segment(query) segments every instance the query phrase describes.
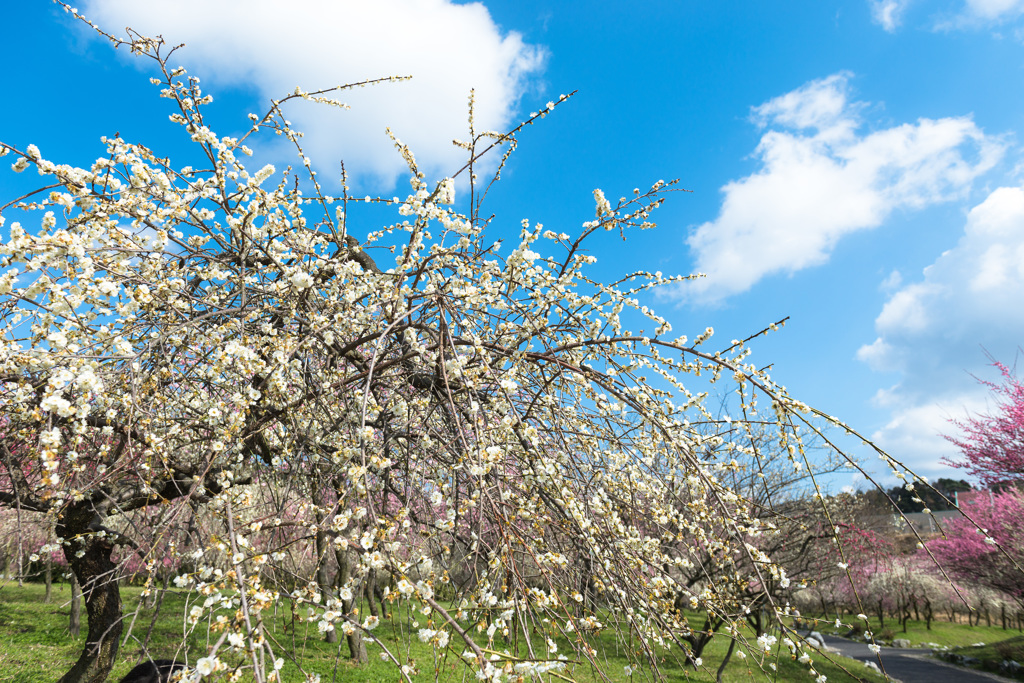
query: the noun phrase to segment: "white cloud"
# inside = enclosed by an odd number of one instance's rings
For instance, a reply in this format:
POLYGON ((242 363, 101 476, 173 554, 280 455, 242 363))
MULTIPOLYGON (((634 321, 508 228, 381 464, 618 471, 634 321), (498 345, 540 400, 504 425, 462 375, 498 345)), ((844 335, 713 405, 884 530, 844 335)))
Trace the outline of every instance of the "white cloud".
POLYGON ((840 73, 810 83, 753 109, 754 120, 767 129, 754 153, 762 168, 750 175, 723 186, 724 199, 717 219, 698 226, 687 240, 696 257, 696 269, 708 277, 682 284, 671 294, 694 302, 711 303, 747 290, 766 275, 796 271, 825 263, 839 239, 850 232, 878 227, 895 209, 918 208, 964 196, 975 177, 991 168, 1002 155, 1002 144, 985 135, 969 117, 927 119, 863 133, 860 113, 867 104, 849 101, 849 73, 840 73))
POLYGON ((1024 0, 965 0, 953 10, 937 14, 933 19, 932 28, 937 31, 983 29, 992 28, 1018 19, 1024 12, 1024 0))
POLYGON ((1024 0, 965 0, 965 12, 968 16, 987 21, 999 21, 1017 16, 1024 13, 1024 0))
POLYGON ((879 287, 881 291, 893 291, 899 288, 903 281, 901 273, 897 270, 893 270, 881 283, 879 287))
MULTIPOLYGON (((955 456, 955 451, 941 434, 952 432, 952 426, 948 420, 954 414, 933 406, 914 406, 901 410, 895 411, 891 419, 883 429, 872 435, 873 440, 880 445, 892 456, 916 473, 933 480, 937 476, 942 476, 946 469, 940 460, 945 456, 955 456)), ((955 414, 959 415, 962 409, 958 405, 955 414)))
POLYGON ((924 271, 922 280, 905 285, 891 296, 876 319, 877 340, 858 351, 858 358, 877 370, 901 372, 901 382, 876 396, 876 404, 891 411, 890 421, 873 437, 896 456, 923 470, 938 469, 940 457, 957 455, 954 447, 937 435, 955 430, 948 418, 963 418, 967 411, 985 410, 989 392, 973 378, 999 379, 988 365, 985 351, 1011 365, 1024 338, 1024 310, 1019 303, 1024 287, 1024 187, 1001 187, 969 212, 963 236, 955 247, 943 253, 924 271))
POLYGON ((406 168, 383 131, 387 125, 411 148, 427 174, 447 175, 465 162, 465 151, 453 147, 451 140, 468 138, 467 105, 470 88, 476 88, 476 131, 509 128, 520 96, 544 64, 544 49, 526 44, 517 32, 502 33, 482 3, 456 4, 449 0, 294 0, 283 4, 278 0, 88 0, 84 13, 105 28, 129 26, 148 35, 160 34, 171 44, 188 43, 178 55, 195 74, 220 86, 254 87, 266 101, 291 93, 297 85, 308 91, 383 76, 412 75, 413 81, 343 92, 338 98, 352 106, 348 112, 298 101, 286 114, 305 135, 304 144, 317 167, 336 178, 339 159, 343 159, 351 176, 387 189, 406 168))
POLYGON ((809 82, 800 88, 775 98, 753 109, 753 118, 762 127, 772 124, 798 129, 814 128, 821 130, 837 128, 841 133, 845 123, 852 123, 851 108, 848 102, 848 80, 853 75, 848 72, 841 72, 825 78, 809 82))
POLYGON ((870 0, 870 7, 873 21, 881 26, 886 32, 894 32, 900 25, 902 21, 902 16, 907 7, 910 3, 909 0, 870 0))

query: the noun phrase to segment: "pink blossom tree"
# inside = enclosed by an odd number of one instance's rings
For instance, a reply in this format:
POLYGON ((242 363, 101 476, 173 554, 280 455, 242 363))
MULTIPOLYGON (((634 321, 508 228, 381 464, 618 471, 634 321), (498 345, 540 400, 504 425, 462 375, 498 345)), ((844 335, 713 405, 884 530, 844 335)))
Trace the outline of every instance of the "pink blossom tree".
POLYGON ((956 579, 1004 592, 1024 605, 1024 572, 1021 568, 1024 563, 1024 531, 1019 523, 1024 516, 1024 496, 1013 490, 994 495, 987 502, 983 499, 970 508, 970 518, 955 519, 946 530, 946 537, 929 541, 927 548, 945 570, 956 579))
POLYGON ((979 380, 991 390, 998 403, 997 410, 991 413, 982 413, 964 420, 952 421, 964 434, 960 437, 946 435, 946 438, 961 450, 962 458, 958 460, 945 460, 948 464, 964 469, 987 485, 995 485, 1006 482, 1024 479, 1024 385, 1006 365, 996 361, 992 365, 1000 370, 1002 383, 979 380))

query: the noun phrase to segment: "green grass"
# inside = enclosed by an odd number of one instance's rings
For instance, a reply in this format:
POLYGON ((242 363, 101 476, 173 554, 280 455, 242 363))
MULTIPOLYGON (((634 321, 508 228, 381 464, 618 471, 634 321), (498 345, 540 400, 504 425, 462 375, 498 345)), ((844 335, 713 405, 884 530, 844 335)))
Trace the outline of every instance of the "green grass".
MULTIPOLYGON (((891 631, 893 638, 909 640, 913 646, 921 646, 925 645, 954 648, 972 645, 979 642, 992 643, 1020 635, 1016 629, 1003 630, 1000 626, 970 626, 966 624, 932 620, 931 629, 927 629, 925 621, 908 620, 906 634, 900 623, 894 620, 886 620, 884 627, 880 625, 877 618, 873 617, 868 621, 877 641, 883 641, 882 634, 891 631)), ((844 635, 850 628, 834 628, 834 620, 825 620, 815 629, 825 633, 844 635)), ((842 619, 844 624, 858 623, 854 617, 847 616, 842 619)))
MULTIPOLYGON (((54 602, 43 604, 43 586, 29 583, 22 587, 9 583, 0 585, 0 681, 20 683, 53 683, 75 662, 84 643, 85 623, 80 638, 71 638, 67 631, 70 591, 66 585, 54 585, 54 602)), ((282 676, 287 683, 305 681, 296 663, 309 673, 319 673, 324 683, 335 680, 390 683, 399 679, 393 664, 380 660, 381 647, 368 643, 370 662, 361 668, 349 663, 344 637, 339 644, 325 644, 313 624, 301 621, 294 622, 285 604, 276 615, 265 615, 267 631, 278 655, 287 659, 282 676)), ((453 636, 456 651, 443 653, 436 659, 430 646, 416 640, 414 618, 426 627, 426 617, 396 610, 391 620, 384 620, 375 632, 404 663, 412 663, 421 673, 412 680, 475 681, 474 675, 459 660, 457 654, 463 650, 453 636)), ((191 662, 205 653, 209 633, 202 627, 185 637, 182 616, 186 610, 186 595, 168 592, 154 625, 148 653, 154 658, 183 658, 186 648, 191 662)), ((741 661, 734 655, 725 672, 724 680, 733 683, 744 681, 811 681, 806 665, 793 661, 787 651, 764 662, 767 678, 751 657, 741 661), (777 665, 777 675, 768 668, 769 661, 777 665)), ((702 655, 706 671, 680 667, 678 649, 663 651, 659 667, 665 681, 711 682, 729 643, 724 637, 714 639, 702 655)), ((142 657, 141 642, 150 626, 154 611, 144 606, 135 618, 128 643, 122 648, 110 681, 117 681, 142 657)), ((624 645, 608 629, 595 642, 602 667, 612 681, 629 681, 623 670, 630 662, 624 645)), ((861 680, 878 682, 882 679, 857 662, 836 657, 837 662, 855 675, 847 675, 840 667, 816 655, 815 668, 832 682, 861 680)), ((139 603, 140 588, 122 587, 126 633, 139 603)), ((587 663, 562 672, 587 683, 603 680, 587 663)), ((632 681, 646 681, 650 671, 638 666, 632 681)), ((568 641, 558 638, 559 652, 571 653, 568 641)), ((496 649, 512 648, 512 644, 496 641, 496 649)), ((543 651, 543 638, 538 635, 534 643, 543 651)))
MULTIPOLYGON (((1005 640, 978 646, 959 647, 951 650, 948 654, 969 657, 979 660, 978 664, 971 668, 976 668, 987 671, 999 673, 1005 676, 1012 675, 1008 672, 1000 670, 1000 664, 1007 659, 1020 663, 1024 663, 1024 636, 1018 635, 1005 640)), ((1014 676, 1019 679, 1024 679, 1024 671, 1014 676)))

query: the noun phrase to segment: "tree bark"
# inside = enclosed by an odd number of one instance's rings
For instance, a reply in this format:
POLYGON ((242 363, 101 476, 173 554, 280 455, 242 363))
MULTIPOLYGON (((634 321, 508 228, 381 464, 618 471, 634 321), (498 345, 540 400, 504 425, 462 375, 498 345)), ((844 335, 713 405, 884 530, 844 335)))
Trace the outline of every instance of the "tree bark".
POLYGON ((576 611, 578 616, 582 616, 588 608, 596 611, 597 607, 596 602, 596 586, 593 576, 593 566, 589 551, 585 550, 582 553, 582 568, 580 577, 578 590, 582 596, 582 600, 579 604, 576 611))
POLYGON ((726 654, 716 673, 716 683, 723 683, 723 674, 731 657, 736 644, 736 640, 735 637, 730 640, 730 644, 726 654))
POLYGON ((48 555, 45 561, 44 577, 45 587, 44 603, 47 604, 51 603, 52 599, 52 560, 48 555))
MULTIPOLYGON (((329 578, 327 564, 328 552, 326 536, 322 529, 324 521, 323 517, 318 510, 316 514, 317 524, 317 531, 315 535, 315 548, 318 560, 316 572, 316 579, 319 589, 325 600, 329 597, 334 597, 334 591, 329 578)), ((325 641, 332 644, 339 642, 336 629, 332 629, 325 632, 325 641)))
MULTIPOLYGON (((376 569, 370 569, 367 574, 365 592, 368 604, 368 608, 371 615, 380 618, 381 612, 377 606, 377 597, 376 593, 377 589, 376 573, 376 569)), ((383 602, 380 603, 383 607, 383 602)))
POLYGON ((116 567, 111 558, 114 546, 108 538, 92 533, 96 514, 84 504, 67 507, 57 525, 57 534, 62 539, 66 559, 81 587, 85 600, 88 623, 86 643, 79 658, 71 669, 60 679, 59 683, 104 683, 116 660, 123 626, 120 595, 115 573, 116 567))
MULTIPOLYGON (((346 636, 350 654, 350 659, 360 664, 368 663, 368 654, 361 630, 357 629, 350 634, 346 636)), ((339 570, 336 583, 339 587, 344 587, 350 575, 350 560, 346 551, 335 548, 335 556, 339 566, 339 570)), ((346 615, 352 615, 354 606, 358 605, 361 589, 353 592, 353 600, 342 600, 343 609, 346 615)))
POLYGON ((71 598, 69 624, 69 632, 72 637, 76 638, 80 635, 82 595, 81 588, 73 572, 70 572, 71 584, 71 598))

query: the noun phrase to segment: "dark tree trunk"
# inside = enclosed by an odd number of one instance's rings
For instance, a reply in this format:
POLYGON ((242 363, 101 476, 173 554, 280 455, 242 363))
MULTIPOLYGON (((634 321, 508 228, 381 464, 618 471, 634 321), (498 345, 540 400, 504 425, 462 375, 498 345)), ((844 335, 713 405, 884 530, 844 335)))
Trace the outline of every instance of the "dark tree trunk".
POLYGON ((723 674, 735 648, 736 639, 732 638, 727 652, 716 673, 716 683, 723 683, 723 674))
POLYGON ((899 604, 899 618, 903 628, 903 632, 907 634, 907 624, 911 617, 911 606, 909 600, 905 602, 901 600, 899 604))
POLYGON ((163 589, 158 592, 158 596, 153 607, 153 615, 142 644, 142 650, 147 652, 151 637, 159 616, 163 599, 168 591, 169 581, 169 572, 164 576, 163 583, 163 589))
POLYGON ((44 576, 45 588, 44 603, 49 604, 52 600, 52 561, 48 553, 45 563, 44 576))
POLYGON ((762 613, 760 608, 759 608, 751 614, 747 616, 747 621, 755 629, 755 635, 759 637, 765 633, 762 617, 762 613))
POLYGON ((367 600, 369 612, 373 616, 383 619, 389 617, 387 605, 384 599, 383 588, 378 578, 378 574, 376 569, 370 569, 367 575, 363 593, 367 600))
POLYGON ((596 586, 593 576, 593 571, 592 560, 589 555, 589 551, 583 551, 582 566, 578 589, 582 597, 577 609, 577 616, 582 616, 588 608, 596 611, 596 586))
POLYGON ((76 638, 80 635, 81 619, 82 593, 80 585, 73 572, 70 573, 71 583, 71 599, 69 623, 69 632, 72 637, 76 638))
POLYGON ((691 645, 691 649, 689 653, 690 663, 697 671, 696 659, 701 657, 704 650, 721 624, 721 620, 716 620, 706 617, 702 631, 697 632, 693 632, 688 636, 682 638, 691 645))
MULTIPOLYGON (((361 631, 357 628, 350 634, 346 636, 350 654, 350 659, 360 664, 368 663, 368 656, 366 647, 361 631)), ((335 549, 335 555, 339 568, 337 579, 337 585, 344 586, 348 581, 350 574, 350 563, 348 553, 341 549, 335 549)), ((361 593, 361 589, 354 591, 352 600, 343 600, 342 604, 345 614, 351 616, 354 608, 358 603, 361 593)))
MULTIPOLYGON (((380 618, 382 610, 378 609, 377 604, 377 590, 376 569, 370 569, 367 574, 365 591, 368 604, 368 610, 372 616, 380 618)), ((382 600, 380 605, 384 606, 382 600)))
MULTIPOLYGON (((375 570, 371 570, 374 577, 373 592, 376 597, 380 612, 379 617, 382 618, 390 618, 390 611, 384 597, 384 587, 379 579, 375 570)), ((390 577, 388 577, 387 585, 391 585, 390 577)))
POLYGON ((109 538, 95 535, 92 528, 96 514, 84 505, 73 505, 65 510, 57 525, 57 535, 62 539, 65 556, 81 587, 85 600, 88 623, 86 643, 79 658, 72 668, 61 678, 59 683, 104 683, 115 661, 118 652, 123 625, 120 595, 115 573, 116 567, 111 558, 114 547, 109 538))
MULTIPOLYGON (((324 520, 322 515, 317 511, 317 531, 315 535, 315 545, 318 561, 316 573, 316 579, 319 589, 325 600, 329 597, 334 597, 334 591, 329 578, 327 563, 328 555, 327 539, 322 529, 324 520)), ((325 632, 325 641, 332 644, 338 642, 338 634, 334 628, 325 632)))

